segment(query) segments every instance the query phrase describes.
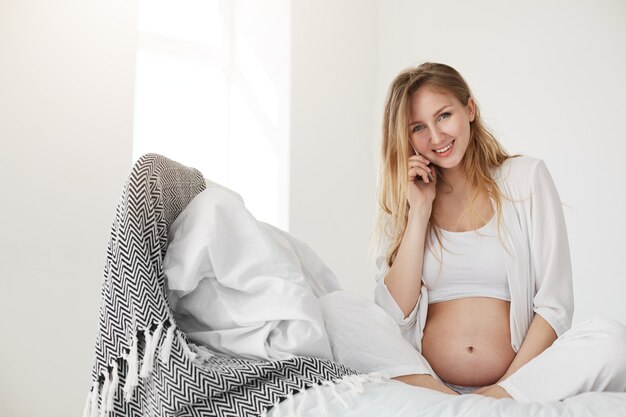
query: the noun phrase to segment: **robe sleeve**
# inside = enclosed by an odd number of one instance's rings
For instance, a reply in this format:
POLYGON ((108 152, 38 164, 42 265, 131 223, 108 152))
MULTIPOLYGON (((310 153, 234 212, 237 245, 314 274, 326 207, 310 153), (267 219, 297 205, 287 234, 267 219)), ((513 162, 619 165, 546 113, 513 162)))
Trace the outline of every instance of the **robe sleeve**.
POLYGON ((402 310, 390 293, 388 288, 385 284, 384 280, 390 268, 386 260, 387 251, 392 243, 385 233, 383 233, 375 258, 377 272, 376 275, 376 285, 374 293, 374 301, 378 305, 393 318, 399 327, 403 336, 416 348, 421 352, 421 330, 426 317, 427 300, 426 287, 423 285, 416 305, 408 316, 405 317, 402 310))
POLYGON ((531 221, 530 252, 535 275, 535 294, 533 302, 533 311, 543 317, 553 328, 559 337, 571 326, 574 307, 572 270, 569 246, 565 220, 560 198, 553 180, 544 162, 540 160, 534 168, 531 178, 531 210, 530 215, 531 221))

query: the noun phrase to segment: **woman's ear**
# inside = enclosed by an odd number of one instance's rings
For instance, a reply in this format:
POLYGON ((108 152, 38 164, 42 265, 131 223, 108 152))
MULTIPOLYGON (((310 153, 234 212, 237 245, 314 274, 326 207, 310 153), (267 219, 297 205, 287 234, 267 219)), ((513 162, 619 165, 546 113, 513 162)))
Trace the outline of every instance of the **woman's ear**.
POLYGON ((468 115, 470 122, 474 122, 475 116, 476 107, 474 99, 470 96, 468 100, 468 102, 466 108, 468 112, 468 115))

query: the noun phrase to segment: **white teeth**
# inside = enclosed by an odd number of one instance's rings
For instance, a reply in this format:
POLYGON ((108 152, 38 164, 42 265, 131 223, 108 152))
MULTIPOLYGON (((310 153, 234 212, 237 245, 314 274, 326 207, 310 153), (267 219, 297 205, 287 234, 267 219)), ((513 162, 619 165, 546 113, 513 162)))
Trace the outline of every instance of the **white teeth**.
POLYGON ((452 144, 451 142, 448 146, 440 150, 435 150, 436 153, 443 153, 450 149, 450 148, 452 145, 452 144))

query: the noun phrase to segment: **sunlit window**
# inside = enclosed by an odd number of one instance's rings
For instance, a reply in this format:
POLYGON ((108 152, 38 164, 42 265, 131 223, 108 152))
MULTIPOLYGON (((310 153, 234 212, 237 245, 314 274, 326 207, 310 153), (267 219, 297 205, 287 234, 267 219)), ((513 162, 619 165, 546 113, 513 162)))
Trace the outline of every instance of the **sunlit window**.
POLYGON ((175 2, 160 0, 139 0, 139 33, 136 70, 133 156, 135 160, 145 153, 156 152, 200 170, 206 178, 226 186, 241 194, 249 210, 258 218, 288 230, 289 124, 289 16, 288 1, 261 1, 179 0, 175 2))

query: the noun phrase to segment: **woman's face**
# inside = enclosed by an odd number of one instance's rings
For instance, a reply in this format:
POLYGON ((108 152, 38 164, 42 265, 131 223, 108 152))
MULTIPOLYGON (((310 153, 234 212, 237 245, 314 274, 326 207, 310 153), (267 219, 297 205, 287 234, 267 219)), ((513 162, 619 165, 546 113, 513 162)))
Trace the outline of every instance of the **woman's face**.
POLYGON ((475 114, 475 105, 471 96, 467 105, 463 105, 454 95, 442 89, 438 89, 428 86, 422 86, 410 97, 409 138, 417 152, 435 164, 443 168, 452 168, 458 165, 462 160, 468 145, 470 136, 470 122, 474 120, 475 114))

